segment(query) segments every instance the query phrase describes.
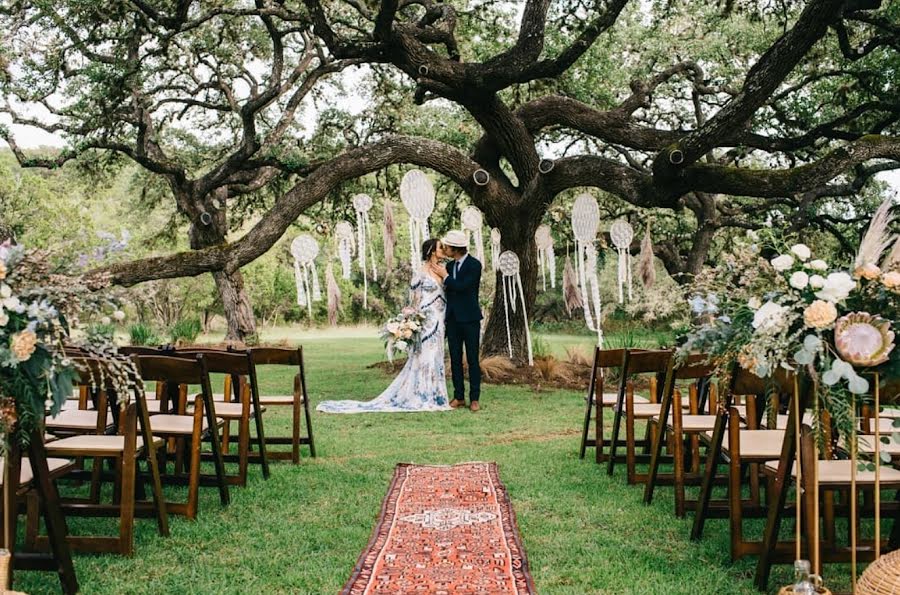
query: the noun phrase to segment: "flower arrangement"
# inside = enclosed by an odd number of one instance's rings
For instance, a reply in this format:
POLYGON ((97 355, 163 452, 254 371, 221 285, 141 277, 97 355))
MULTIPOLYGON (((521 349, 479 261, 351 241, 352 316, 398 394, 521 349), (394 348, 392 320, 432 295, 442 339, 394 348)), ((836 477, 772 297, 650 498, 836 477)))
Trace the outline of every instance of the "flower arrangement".
POLYGON ((886 201, 874 216, 852 268, 832 267, 803 243, 785 244, 772 234, 766 241, 779 255, 763 259, 760 246, 763 241, 754 231, 735 241, 734 249, 724 256, 720 265, 700 274, 693 285, 690 303, 696 322, 679 351, 682 357, 691 352, 706 352, 723 372, 734 362, 762 378, 772 378, 779 369, 791 371, 803 366, 818 383, 816 414, 822 409, 829 411, 840 435, 850 437, 856 417, 850 402, 867 398, 871 391, 870 380, 876 371, 883 378, 900 378, 900 349, 896 349, 896 330, 900 320, 900 240, 889 237, 890 203, 886 201), (893 250, 881 259, 894 241, 893 250))
POLYGON ((25 443, 32 430, 41 427, 48 407, 50 415, 56 415, 73 391, 73 386, 80 373, 79 362, 67 356, 65 346, 76 347, 83 354, 104 362, 92 372, 105 376, 94 380, 113 385, 120 396, 120 403, 125 404, 136 377, 129 360, 117 356, 109 337, 90 332, 82 341, 76 343, 71 336, 65 313, 56 306, 61 303, 72 316, 82 306, 87 306, 85 311, 99 310, 102 298, 85 297, 78 300, 78 291, 84 288, 76 282, 54 286, 50 282, 57 278, 47 273, 45 260, 39 254, 7 242, 0 244, 0 436, 0 450, 5 451, 11 435, 16 434, 25 443), (36 278, 42 280, 44 284, 35 283, 36 278))
POLYGON ((422 332, 426 319, 426 313, 419 309, 409 306, 403 308, 400 313, 387 321, 380 331, 381 338, 385 341, 387 357, 392 362, 395 353, 405 353, 416 352, 421 348, 422 338, 422 332))

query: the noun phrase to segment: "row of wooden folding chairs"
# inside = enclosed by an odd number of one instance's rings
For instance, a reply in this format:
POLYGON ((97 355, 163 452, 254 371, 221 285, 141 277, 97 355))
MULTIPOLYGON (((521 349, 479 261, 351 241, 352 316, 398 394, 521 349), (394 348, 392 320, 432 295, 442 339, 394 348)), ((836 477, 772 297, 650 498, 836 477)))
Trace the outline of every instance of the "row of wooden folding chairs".
MULTIPOLYGON (((670 352, 596 350, 580 449, 582 458, 587 448, 595 446, 598 460, 606 463, 609 474, 623 458, 615 451, 624 447, 628 483, 644 483, 644 503, 650 503, 657 485, 673 484, 676 516, 696 510, 691 538, 700 539, 707 518, 730 518, 732 559, 750 554, 759 556, 756 578, 759 588, 766 588, 772 564, 793 562, 796 542, 779 542, 777 538, 782 521, 802 510, 808 530, 803 537, 807 552, 821 551, 823 561, 849 561, 849 548, 836 545, 835 517, 848 515, 849 460, 834 460, 841 453, 827 448, 825 459, 814 462, 811 416, 803 413, 808 399, 802 401, 799 413, 792 408, 787 415, 777 415, 779 406, 792 391, 792 376, 782 375, 774 382, 767 383, 735 366, 725 390, 718 390, 709 377, 712 372, 700 355, 678 365, 670 352), (787 504, 787 488, 797 477, 792 456, 796 449, 796 415, 803 415, 803 467, 817 469, 823 509, 821 548, 808 548, 809 539, 819 539, 819 523, 813 529, 812 473, 801 473, 801 503, 787 504), (746 540, 743 530, 743 518, 767 518, 762 540, 746 540), (603 394, 602 368, 619 368, 620 383, 616 395, 603 394), (639 401, 634 398, 634 375, 652 374, 649 399, 639 401), (613 425, 610 440, 603 440, 602 408, 613 408, 613 425), (713 487, 724 479, 728 494, 724 502, 711 499, 713 487), (683 403, 677 380, 691 380, 688 404, 683 403), (634 430, 636 419, 648 421, 644 440, 637 439, 634 430), (692 501, 685 499, 685 486, 700 485, 699 499, 692 501), (589 437, 592 408, 598 409, 594 438, 589 437), (663 462, 672 463, 672 474, 661 474, 659 468, 663 462), (638 473, 635 465, 649 461, 647 473, 638 473), (620 424, 625 423, 626 440, 618 440, 620 424), (721 477, 716 471, 724 461, 729 472, 721 477), (698 415, 705 400, 712 415, 698 415), (749 500, 742 497, 745 477, 750 492, 749 500), (768 428, 761 428, 764 410, 768 410, 768 428), (706 446, 705 464, 700 456, 701 444, 706 446), (664 445, 668 445, 671 456, 663 457, 664 445), (738 394, 746 401, 744 406, 737 406, 738 394), (846 504, 835 504, 837 495, 846 504), (767 486, 765 498, 760 489, 767 486)), ((872 497, 874 472, 859 472, 857 482, 868 503, 860 508, 861 516, 873 516, 872 497)), ((883 512, 896 514, 891 534, 885 546, 889 548, 900 546, 900 519, 896 503, 889 501, 880 507, 883 512)), ((885 468, 882 472, 883 489, 900 488, 900 471, 885 468)), ((856 549, 860 560, 871 559, 871 545, 864 542, 856 549)), ((900 461, 900 447, 885 445, 891 455, 900 461)), ((860 452, 872 451, 872 444, 861 438, 860 452)), ((882 432, 889 431, 892 420, 881 420, 882 432)), ((864 417, 862 431, 872 422, 864 417)), ((816 569, 821 561, 812 556, 816 569)))

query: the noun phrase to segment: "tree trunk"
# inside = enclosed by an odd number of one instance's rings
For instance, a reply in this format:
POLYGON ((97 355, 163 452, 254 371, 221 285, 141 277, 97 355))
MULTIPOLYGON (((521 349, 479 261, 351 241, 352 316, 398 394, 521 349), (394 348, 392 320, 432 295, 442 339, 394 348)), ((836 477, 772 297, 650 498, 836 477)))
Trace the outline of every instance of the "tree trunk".
POLYGON ((222 302, 228 326, 226 341, 239 341, 250 344, 256 343, 258 339, 254 314, 250 301, 244 289, 242 275, 239 270, 229 274, 223 271, 213 273, 219 296, 222 302))
MULTIPOLYGON (((226 341, 240 341, 246 343, 256 343, 258 339, 255 318, 250 300, 245 291, 241 272, 237 270, 231 273, 217 271, 212 273, 224 311, 228 327, 226 337, 226 341)), ((202 206, 193 222, 189 231, 190 245, 192 249, 196 250, 225 244, 227 227, 225 208, 226 193, 221 189, 215 196, 216 203, 210 195, 203 201, 198 201, 202 206), (199 213, 210 213, 209 217, 205 222, 199 213)))
MULTIPOLYGON (((490 314, 484 331, 482 347, 482 356, 510 356, 509 344, 512 346, 512 359, 521 364, 527 364, 528 347, 526 340, 526 328, 522 310, 522 299, 516 290, 516 312, 512 311, 512 304, 504 305, 503 278, 498 270, 496 280, 496 287, 490 314), (507 320, 504 311, 509 315, 509 337, 507 333, 507 320)), ((519 258, 519 267, 529 325, 533 325, 532 315, 534 310, 538 272, 536 247, 534 241, 534 232, 539 224, 543 212, 525 213, 521 211, 514 216, 500 222, 491 222, 501 230, 502 251, 513 251, 519 258)), ((490 263, 485 263, 485 274, 491 274, 490 263)))

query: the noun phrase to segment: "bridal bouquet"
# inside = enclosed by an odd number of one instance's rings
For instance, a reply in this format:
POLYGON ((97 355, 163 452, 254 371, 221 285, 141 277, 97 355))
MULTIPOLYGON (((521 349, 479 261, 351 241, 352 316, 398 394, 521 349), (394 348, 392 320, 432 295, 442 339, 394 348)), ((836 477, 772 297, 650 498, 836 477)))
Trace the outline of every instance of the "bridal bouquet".
POLYGON ((760 237, 753 232, 735 242, 735 249, 716 268, 702 272, 693 284, 690 304, 697 321, 681 348, 681 356, 694 352, 708 353, 722 373, 734 362, 762 378, 772 378, 779 369, 793 370, 803 366, 818 383, 817 407, 829 411, 840 434, 848 436, 856 419, 850 403, 871 394, 870 379, 878 372, 882 380, 900 378, 900 350, 896 349, 895 331, 900 321, 900 238, 890 238, 890 202, 884 203, 873 218, 853 265, 844 270, 816 257, 805 243, 783 244, 774 236, 767 241, 779 254, 771 259, 761 258, 760 237))
POLYGON ((422 332, 426 319, 426 313, 419 309, 411 307, 404 307, 399 314, 389 319, 380 332, 381 339, 385 341, 387 357, 392 362, 395 353, 406 353, 415 352, 420 349, 422 340, 422 332))

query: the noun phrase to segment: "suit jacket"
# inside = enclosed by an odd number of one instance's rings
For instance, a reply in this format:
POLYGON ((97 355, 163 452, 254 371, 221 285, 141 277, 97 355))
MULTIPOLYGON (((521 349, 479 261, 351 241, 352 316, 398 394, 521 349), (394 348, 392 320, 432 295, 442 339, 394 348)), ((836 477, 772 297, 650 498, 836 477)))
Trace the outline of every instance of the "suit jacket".
POLYGON ((457 272, 455 280, 453 276, 453 270, 456 265, 456 261, 450 261, 447 266, 448 275, 444 282, 445 293, 447 299, 446 316, 447 320, 453 319, 459 322, 472 322, 479 321, 483 318, 478 299, 482 268, 481 263, 471 255, 467 255, 457 272))

